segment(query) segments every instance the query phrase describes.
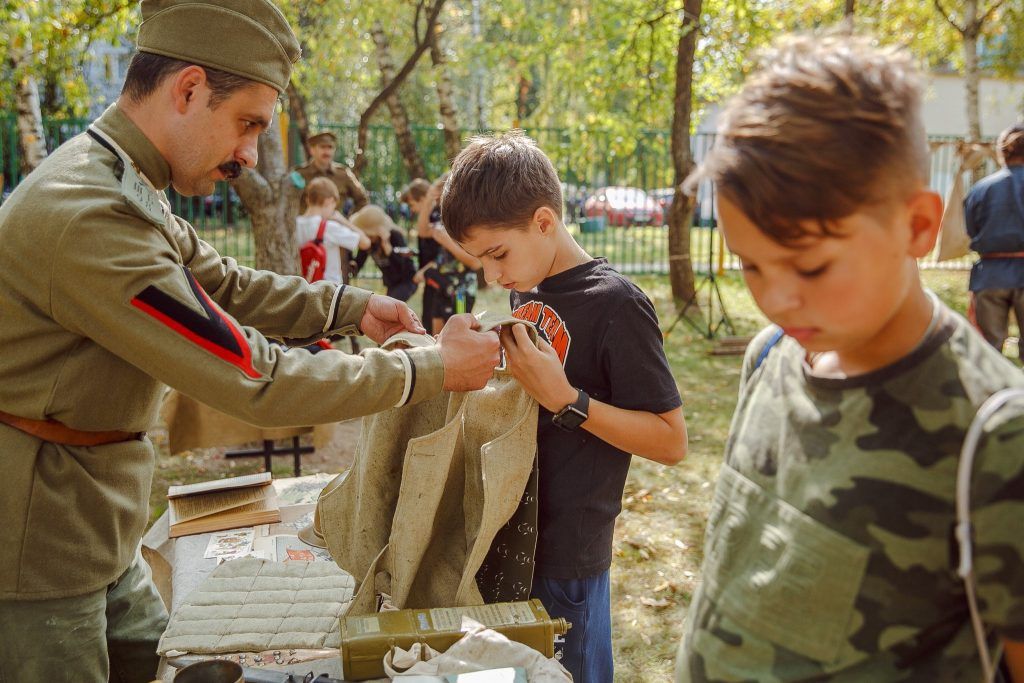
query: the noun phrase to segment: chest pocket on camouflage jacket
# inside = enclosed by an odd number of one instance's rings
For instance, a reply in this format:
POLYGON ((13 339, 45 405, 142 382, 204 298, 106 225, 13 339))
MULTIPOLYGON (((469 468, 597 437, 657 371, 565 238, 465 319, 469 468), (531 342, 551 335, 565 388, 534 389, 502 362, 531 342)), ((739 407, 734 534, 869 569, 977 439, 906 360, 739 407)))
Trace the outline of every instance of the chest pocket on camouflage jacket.
POLYGON ((825 664, 835 662, 841 655, 854 614, 854 605, 868 561, 868 549, 823 525, 763 488, 728 465, 723 465, 709 518, 705 549, 703 591, 738 628, 740 635, 765 640, 825 664))
MULTIPOLYGON (((322 533, 334 560, 360 582, 348 615, 376 612, 376 596, 386 592, 395 607, 442 607, 478 604, 489 601, 529 598, 536 538, 536 506, 537 404, 508 372, 498 370, 483 390, 465 393, 445 393, 418 404, 396 408, 364 418, 353 466, 342 483, 322 495, 317 505, 322 533), (530 502, 532 514, 522 514, 530 502)), ((403 333, 384 343, 385 348, 400 342, 412 345, 434 344, 433 338, 403 333)), ((502 315, 481 318, 484 330, 519 321, 502 315)), ((535 341, 536 331, 527 326, 535 341)))

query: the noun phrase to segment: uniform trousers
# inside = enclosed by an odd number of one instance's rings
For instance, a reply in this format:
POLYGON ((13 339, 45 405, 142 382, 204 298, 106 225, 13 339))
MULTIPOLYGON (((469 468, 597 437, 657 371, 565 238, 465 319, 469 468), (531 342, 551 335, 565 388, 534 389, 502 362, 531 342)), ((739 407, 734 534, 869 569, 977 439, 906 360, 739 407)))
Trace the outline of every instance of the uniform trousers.
MULTIPOLYGON (((1018 326, 1024 330, 1024 289, 1019 288, 1011 289, 985 289, 974 292, 975 319, 979 329, 988 343, 1001 351, 1009 333, 1008 328, 1010 310, 1013 310, 1018 326)), ((1018 355, 1024 362, 1024 342, 1019 347, 1018 355)))
POLYGON ((167 625, 168 615, 154 584, 149 566, 138 551, 133 563, 114 583, 86 595, 44 600, 0 601, 0 683, 22 683, 32 681, 79 683, 147 683, 155 679, 159 660, 156 650, 159 639, 167 625))

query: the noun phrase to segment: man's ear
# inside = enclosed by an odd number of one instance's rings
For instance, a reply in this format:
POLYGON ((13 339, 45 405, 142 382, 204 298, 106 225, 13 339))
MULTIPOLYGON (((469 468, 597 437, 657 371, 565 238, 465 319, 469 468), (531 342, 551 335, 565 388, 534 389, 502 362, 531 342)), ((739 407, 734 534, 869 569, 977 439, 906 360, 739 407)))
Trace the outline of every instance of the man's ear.
POLYGON ((196 104, 199 100, 200 94, 206 85, 206 72, 201 66, 193 65, 178 72, 172 77, 171 86, 171 97, 176 113, 185 114, 189 107, 196 104))
POLYGON ((922 258, 932 251, 936 243, 943 213, 943 201, 939 194, 930 190, 919 190, 912 195, 908 201, 910 236, 909 252, 916 258, 922 258))

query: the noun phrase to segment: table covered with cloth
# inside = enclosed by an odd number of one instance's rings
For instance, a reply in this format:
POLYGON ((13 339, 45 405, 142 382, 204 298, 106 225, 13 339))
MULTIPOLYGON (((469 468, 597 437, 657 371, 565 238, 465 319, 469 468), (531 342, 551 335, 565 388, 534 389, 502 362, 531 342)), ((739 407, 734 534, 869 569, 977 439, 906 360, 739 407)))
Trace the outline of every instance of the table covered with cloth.
MULTIPOLYGON (((203 558, 212 534, 191 535, 172 539, 168 535, 168 516, 166 511, 153 525, 144 537, 142 551, 152 569, 154 581, 169 611, 173 615, 218 567, 217 558, 203 558)), ((310 548, 290 538, 311 522, 319 493, 334 476, 329 474, 317 474, 302 477, 275 479, 274 484, 281 508, 282 520, 277 524, 256 528, 317 554, 317 560, 329 559, 322 550, 310 548)), ((259 652, 222 653, 215 656, 238 662, 246 667, 274 669, 303 674, 315 669, 317 674, 325 673, 333 677, 341 678, 338 650, 329 648, 304 650, 275 649, 259 652)), ((172 681, 175 670, 164 662, 159 670, 163 681, 172 681)), ((340 598, 350 600, 354 579, 340 598)))

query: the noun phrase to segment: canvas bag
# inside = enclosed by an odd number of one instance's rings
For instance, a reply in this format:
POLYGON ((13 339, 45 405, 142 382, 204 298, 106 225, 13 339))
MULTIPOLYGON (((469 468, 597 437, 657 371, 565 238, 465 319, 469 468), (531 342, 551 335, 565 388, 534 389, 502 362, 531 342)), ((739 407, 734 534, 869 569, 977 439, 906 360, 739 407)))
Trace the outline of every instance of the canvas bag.
MULTIPOLYGON (((387 594, 394 607, 449 607, 484 603, 476 578, 480 568, 503 562, 527 573, 524 586, 503 586, 504 591, 488 596, 488 601, 518 592, 528 599, 532 574, 532 555, 536 540, 536 457, 537 403, 506 370, 498 370, 483 390, 465 393, 443 393, 419 404, 392 409, 365 418, 353 465, 341 483, 321 496, 317 508, 325 543, 338 565, 360 581, 348 615, 375 613, 379 594, 387 594), (502 539, 514 536, 508 547, 519 545, 501 558, 502 539)), ((432 337, 401 332, 383 346, 434 344, 432 337)), ((484 330, 522 321, 506 316, 484 316, 480 321, 484 330)), ((515 574, 492 566, 492 576, 515 574)), ((535 342, 536 330, 528 326, 535 342)))
POLYGON ((327 253, 323 243, 323 239, 327 224, 327 218, 322 218, 315 238, 304 243, 299 250, 302 274, 308 282, 315 282, 323 279, 327 260, 327 253))
POLYGON ((957 153, 960 158, 960 163, 954 177, 954 183, 946 199, 940 226, 937 260, 942 261, 954 259, 967 255, 970 251, 970 239, 966 230, 963 204, 965 196, 965 190, 963 177, 965 173, 973 172, 989 159, 994 159, 994 153, 990 146, 974 144, 959 147, 957 153))

